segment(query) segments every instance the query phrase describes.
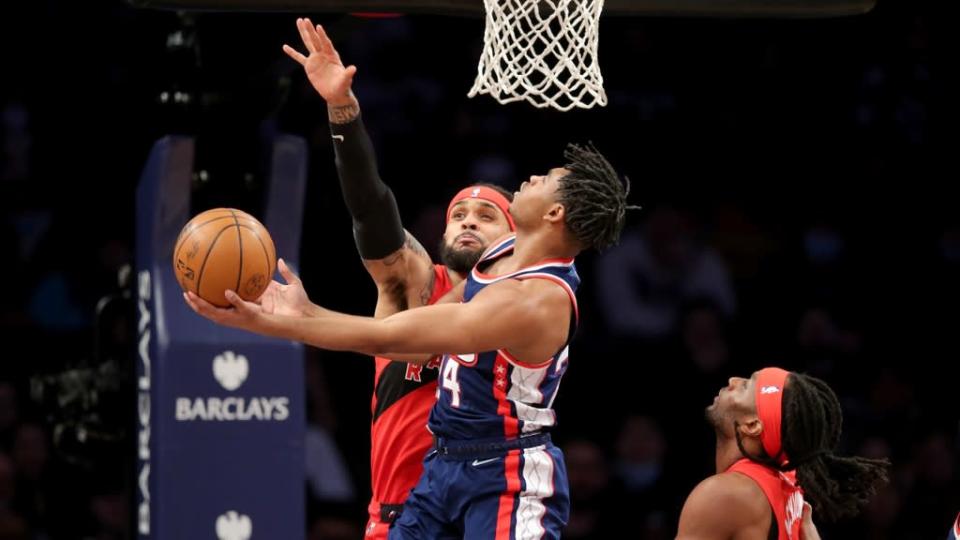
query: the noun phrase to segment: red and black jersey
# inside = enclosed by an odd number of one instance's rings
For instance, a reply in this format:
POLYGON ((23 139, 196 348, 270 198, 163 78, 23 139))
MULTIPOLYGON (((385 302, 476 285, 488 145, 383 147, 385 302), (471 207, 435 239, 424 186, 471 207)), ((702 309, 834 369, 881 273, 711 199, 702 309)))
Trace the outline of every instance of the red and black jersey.
MULTIPOLYGON (((422 461, 432 444, 432 436, 426 427, 429 413, 435 401, 439 357, 432 359, 425 365, 408 364, 377 357, 374 391, 372 402, 371 455, 372 498, 370 512, 378 512, 379 503, 392 504, 401 504, 417 482, 422 471, 422 461)), ((445 265, 434 265, 435 279, 433 291, 428 305, 436 302, 453 287, 445 265)))

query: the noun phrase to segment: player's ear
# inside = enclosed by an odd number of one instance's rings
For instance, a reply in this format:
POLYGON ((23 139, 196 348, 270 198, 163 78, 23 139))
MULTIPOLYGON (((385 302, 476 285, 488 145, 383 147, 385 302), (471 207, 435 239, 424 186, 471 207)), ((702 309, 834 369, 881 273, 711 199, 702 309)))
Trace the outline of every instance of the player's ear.
POLYGON ((748 415, 738 421, 738 429, 742 436, 755 438, 759 438, 763 430, 763 424, 757 415, 748 415))
POLYGON ((553 223, 563 223, 565 216, 565 208, 560 202, 553 202, 548 208, 543 217, 544 220, 553 223))

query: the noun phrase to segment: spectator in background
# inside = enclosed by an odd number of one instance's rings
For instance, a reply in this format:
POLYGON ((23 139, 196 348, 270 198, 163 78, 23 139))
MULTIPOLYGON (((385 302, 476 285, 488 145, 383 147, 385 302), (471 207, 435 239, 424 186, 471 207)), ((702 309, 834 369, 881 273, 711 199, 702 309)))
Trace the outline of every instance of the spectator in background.
POLYGON ((0 451, 9 451, 12 446, 15 430, 19 421, 19 407, 16 390, 14 386, 8 382, 4 381, 0 381, 0 451))
POLYGON ((34 530, 43 530, 51 524, 49 515, 51 490, 56 481, 47 474, 50 455, 50 448, 47 434, 39 424, 26 423, 21 425, 16 434, 11 454, 15 464, 18 478, 16 506, 34 530))
POLYGON ((675 332, 684 306, 695 299, 706 299, 714 303, 725 317, 733 316, 736 305, 734 290, 725 264, 713 250, 698 243, 696 226, 690 217, 676 208, 664 206, 654 210, 642 228, 625 233, 619 245, 612 248, 599 259, 597 271, 599 299, 609 331, 618 336, 652 341, 663 340, 675 332))
POLYGON ((617 500, 617 516, 630 515, 636 524, 636 538, 648 539, 667 538, 673 523, 666 516, 682 502, 678 497, 666 466, 668 443, 657 420, 649 416, 637 414, 627 417, 622 426, 616 442, 616 460, 615 471, 618 489, 622 491, 617 500))
MULTIPOLYGON (((683 318, 681 332, 683 351, 697 374, 701 378, 709 379, 712 385, 708 388, 717 388, 717 383, 723 381, 723 373, 728 372, 727 366, 729 362, 730 354, 724 319, 718 308, 710 303, 703 302, 694 305, 689 308, 683 318)), ((692 366, 685 364, 684 369, 692 366)))
POLYGON ((12 460, 5 454, 0 451, 0 540, 27 540, 29 537, 26 523, 20 515, 13 508, 16 495, 15 469, 12 460))
POLYGON ((569 540, 611 537, 615 530, 608 529, 612 525, 616 527, 616 510, 611 506, 616 503, 614 494, 611 489, 610 475, 603 450, 595 442, 583 439, 574 439, 563 446, 571 495, 571 506, 570 515, 563 536, 569 540))
POLYGON ((656 421, 648 416, 635 415, 626 419, 620 432, 616 445, 617 459, 616 474, 628 496, 637 499, 639 508, 649 508, 661 500, 662 490, 661 482, 664 471, 664 459, 667 448, 666 441, 656 421))
POLYGON ((0 112, 0 167, 0 182, 8 185, 13 183, 24 182, 30 177, 30 160, 33 143, 33 138, 30 132, 30 112, 22 103, 10 102, 5 104, 0 112))
POLYGON ((945 524, 950 523, 960 505, 960 497, 956 489, 955 477, 957 454, 951 442, 942 432, 935 431, 924 436, 917 442, 907 471, 910 476, 910 485, 904 500, 903 512, 907 523, 914 524, 911 528, 922 538, 942 538, 945 524))
POLYGON ((107 491, 93 495, 90 501, 90 512, 94 518, 96 528, 93 534, 87 537, 86 540, 123 540, 128 538, 130 510, 128 497, 120 491, 112 490, 107 491))
POLYGON ((334 438, 337 420, 330 398, 330 393, 318 351, 312 348, 305 359, 305 375, 308 404, 308 423, 304 442, 307 480, 311 495, 321 503, 351 503, 356 501, 356 490, 344 457, 334 438))

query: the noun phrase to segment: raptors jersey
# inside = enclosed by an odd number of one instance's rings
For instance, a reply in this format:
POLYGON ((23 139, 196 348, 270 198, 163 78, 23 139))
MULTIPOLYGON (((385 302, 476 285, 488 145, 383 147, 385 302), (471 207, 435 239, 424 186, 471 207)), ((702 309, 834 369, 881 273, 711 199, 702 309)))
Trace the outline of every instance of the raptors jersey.
POLYGON ((734 472, 746 475, 759 485, 763 491, 773 511, 775 518, 771 524, 771 539, 774 530, 779 531, 776 537, 780 540, 801 540, 800 532, 804 502, 802 490, 797 483, 795 471, 781 472, 745 458, 738 461, 726 471, 734 472))
MULTIPOLYGON (((426 422, 435 400, 438 358, 431 359, 426 365, 414 365, 378 357, 376 361, 375 387, 372 400, 371 459, 372 500, 370 510, 372 514, 379 512, 379 503, 390 504, 401 504, 406 498, 408 493, 416 483, 422 471, 422 461, 433 441, 426 427, 426 422)), ((433 304, 452 288, 446 266, 434 265, 435 281, 429 304, 433 304)))
MULTIPOLYGON (((527 364, 512 357, 507 350, 479 351, 475 353, 443 356, 437 402, 431 412, 429 426, 434 435, 451 440, 485 440, 508 439, 551 429, 557 422, 552 406, 568 361, 568 348, 565 344, 548 362, 538 365, 527 364)), ((572 259, 547 260, 502 276, 488 276, 481 272, 495 260, 513 251, 514 240, 512 236, 489 248, 468 277, 464 293, 464 303, 468 301, 486 286, 507 279, 546 279, 554 282, 568 293, 572 306, 571 315, 558 315, 557 324, 570 325, 568 344, 576 328, 577 308, 575 292, 580 282, 572 259)))

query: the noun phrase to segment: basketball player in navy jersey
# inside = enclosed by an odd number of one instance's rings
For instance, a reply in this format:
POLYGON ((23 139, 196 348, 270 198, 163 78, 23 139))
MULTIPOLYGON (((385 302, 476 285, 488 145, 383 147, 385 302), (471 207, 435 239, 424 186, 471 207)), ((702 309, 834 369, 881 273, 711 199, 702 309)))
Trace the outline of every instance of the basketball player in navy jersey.
POLYGON ((842 414, 837 397, 825 382, 813 377, 776 368, 766 368, 755 373, 748 379, 732 377, 706 410, 706 417, 717 433, 716 474, 701 482, 690 494, 682 510, 677 538, 681 540, 740 539, 819 540, 805 496, 812 500, 819 516, 829 521, 857 513, 881 483, 886 481, 889 461, 842 456, 833 453, 840 437, 842 414))
POLYGON ((444 354, 440 370, 439 397, 430 414, 429 427, 435 438, 434 448, 424 461, 424 472, 389 533, 392 539, 483 538, 502 540, 519 537, 558 538, 569 514, 569 496, 563 454, 551 442, 549 433, 557 421, 552 404, 569 361, 568 346, 577 324, 576 290, 579 282, 573 259, 582 249, 607 247, 617 241, 624 222, 629 186, 595 148, 570 145, 565 152, 566 164, 524 182, 509 209, 516 225, 516 234, 492 245, 457 290, 463 302, 431 305, 378 319, 346 315, 319 308, 313 317, 293 317, 266 313, 257 302, 244 302, 231 290, 226 294, 233 307, 218 309, 193 294, 184 297, 194 311, 216 322, 270 336, 296 340, 325 349, 342 350, 392 357, 397 353, 444 354))
MULTIPOLYGON (((352 218, 355 241, 363 263, 379 290, 374 318, 383 318, 411 307, 434 304, 462 281, 491 242, 512 233, 513 221, 507 210, 513 194, 493 185, 480 184, 467 187, 454 196, 448 206, 446 228, 440 248, 442 264, 434 264, 427 252, 411 234, 404 230, 393 193, 379 176, 373 146, 362 122, 359 103, 351 91, 353 69, 345 69, 334 47, 308 19, 297 19, 297 26, 308 53, 307 57, 286 45, 284 51, 303 66, 310 82, 327 104, 338 173, 344 199, 352 218)), ((372 401, 371 448, 371 474, 372 492, 365 538, 372 540, 386 539, 389 526, 400 514, 401 507, 422 473, 422 461, 433 441, 425 426, 435 398, 440 357, 435 356, 425 364, 410 364, 377 357, 372 401)), ((280 264, 288 285, 272 282, 262 301, 271 313, 308 314, 314 308, 299 280, 280 264)))

